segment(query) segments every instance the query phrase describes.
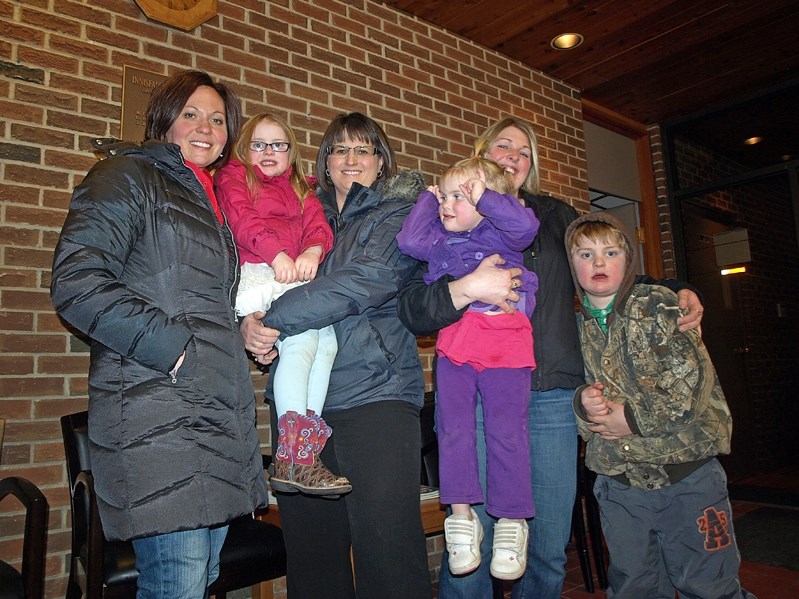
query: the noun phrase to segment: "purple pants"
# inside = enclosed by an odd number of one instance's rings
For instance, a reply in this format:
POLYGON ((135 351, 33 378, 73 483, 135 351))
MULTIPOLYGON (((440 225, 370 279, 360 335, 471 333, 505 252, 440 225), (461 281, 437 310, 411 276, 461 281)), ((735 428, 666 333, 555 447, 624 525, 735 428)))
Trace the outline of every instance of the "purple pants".
POLYGON ((479 371, 467 364, 458 366, 444 356, 438 356, 436 373, 437 389, 436 421, 439 450, 439 471, 441 503, 479 504, 484 500, 479 478, 476 444, 476 407, 478 391, 482 399, 486 444, 487 470, 487 490, 486 511, 498 518, 529 518, 535 515, 530 476, 530 456, 527 420, 531 383, 531 370, 527 368, 492 368, 479 371))

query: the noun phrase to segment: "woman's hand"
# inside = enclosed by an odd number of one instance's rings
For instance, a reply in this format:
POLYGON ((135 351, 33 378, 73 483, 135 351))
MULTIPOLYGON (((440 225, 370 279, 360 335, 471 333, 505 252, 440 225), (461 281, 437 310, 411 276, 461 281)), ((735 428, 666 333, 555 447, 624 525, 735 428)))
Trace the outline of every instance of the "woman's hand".
POLYGON ((173 368, 169 371, 169 375, 173 377, 173 378, 176 377, 177 373, 179 369, 183 363, 185 358, 185 350, 180 356, 173 368))
POLYGON ((258 363, 266 365, 271 363, 277 355, 274 346, 279 337, 280 331, 264 326, 261 320, 264 316, 264 312, 255 312, 244 317, 240 324, 240 332, 243 338, 245 348, 253 354, 258 363))
POLYGON ((680 332, 684 332, 696 328, 701 336, 701 322, 703 314, 703 307, 696 293, 688 289, 683 289, 678 292, 678 304, 681 311, 684 315, 677 320, 680 332))
POLYGON ((508 302, 514 302, 519 301, 520 297, 514 290, 520 285, 518 278, 521 274, 521 269, 516 267, 508 269, 500 267, 506 261, 497 253, 484 259, 473 272, 449 284, 451 297, 455 308, 459 310, 476 301, 480 301, 490 305, 495 305, 508 314, 515 310, 508 302))

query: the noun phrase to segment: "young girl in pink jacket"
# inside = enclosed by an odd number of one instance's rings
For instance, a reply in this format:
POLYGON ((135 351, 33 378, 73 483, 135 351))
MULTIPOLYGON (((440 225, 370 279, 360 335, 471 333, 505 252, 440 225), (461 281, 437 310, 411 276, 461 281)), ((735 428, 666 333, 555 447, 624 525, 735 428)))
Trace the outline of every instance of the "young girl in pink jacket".
MULTIPOLYGON (((295 134, 282 119, 272 114, 262 113, 250 119, 243 127, 233 149, 232 160, 215 175, 217 197, 234 235, 241 266, 241 278, 236 299, 236 310, 239 316, 268 310, 272 302, 289 289, 314 279, 321 261, 333 245, 333 233, 326 221, 322 206, 312 189, 315 180, 305 176, 295 134)), ((334 474, 322 464, 319 455, 332 431, 321 417, 337 345, 332 325, 318 330, 313 329, 278 341, 280 360, 272 374, 278 422, 278 444, 270 471, 272 488, 276 491, 317 495, 340 495, 351 490, 348 479, 334 474)))

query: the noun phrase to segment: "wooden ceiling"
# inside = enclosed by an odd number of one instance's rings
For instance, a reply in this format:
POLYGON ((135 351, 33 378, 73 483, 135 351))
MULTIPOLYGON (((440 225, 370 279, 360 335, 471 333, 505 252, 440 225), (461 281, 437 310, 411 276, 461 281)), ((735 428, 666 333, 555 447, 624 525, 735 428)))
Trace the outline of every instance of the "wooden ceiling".
POLYGON ((799 75, 799 1, 793 0, 523 0, 515 2, 496 0, 433 1, 429 0, 387 0, 383 3, 502 53, 580 89, 582 97, 644 124, 660 123, 778 87, 799 75), (582 33, 586 42, 570 51, 554 50, 549 43, 556 35, 569 32, 582 33))

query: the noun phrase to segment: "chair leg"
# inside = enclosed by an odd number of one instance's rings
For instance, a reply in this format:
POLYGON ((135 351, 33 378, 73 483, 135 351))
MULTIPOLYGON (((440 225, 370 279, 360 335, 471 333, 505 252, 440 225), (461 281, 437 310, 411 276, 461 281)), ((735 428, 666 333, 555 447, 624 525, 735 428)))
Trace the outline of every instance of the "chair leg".
POLYGON ((504 585, 502 580, 498 579, 492 577, 492 599, 504 599, 504 585))
POLYGON ((75 565, 73 564, 71 567, 65 595, 65 599, 82 599, 82 592, 78 584, 73 577, 75 565))
POLYGON ((598 502, 592 493, 586 497, 586 508, 588 523, 588 527, 592 548, 593 557, 597 572, 597 578, 600 588, 604 590, 608 588, 607 568, 604 555, 603 538, 598 502))
POLYGON ((572 527, 572 531, 576 549, 584 581, 584 585, 587 592, 594 593, 595 589, 593 579, 593 575, 589 557, 585 521, 583 511, 583 503, 581 494, 577 493, 573 508, 572 527))

